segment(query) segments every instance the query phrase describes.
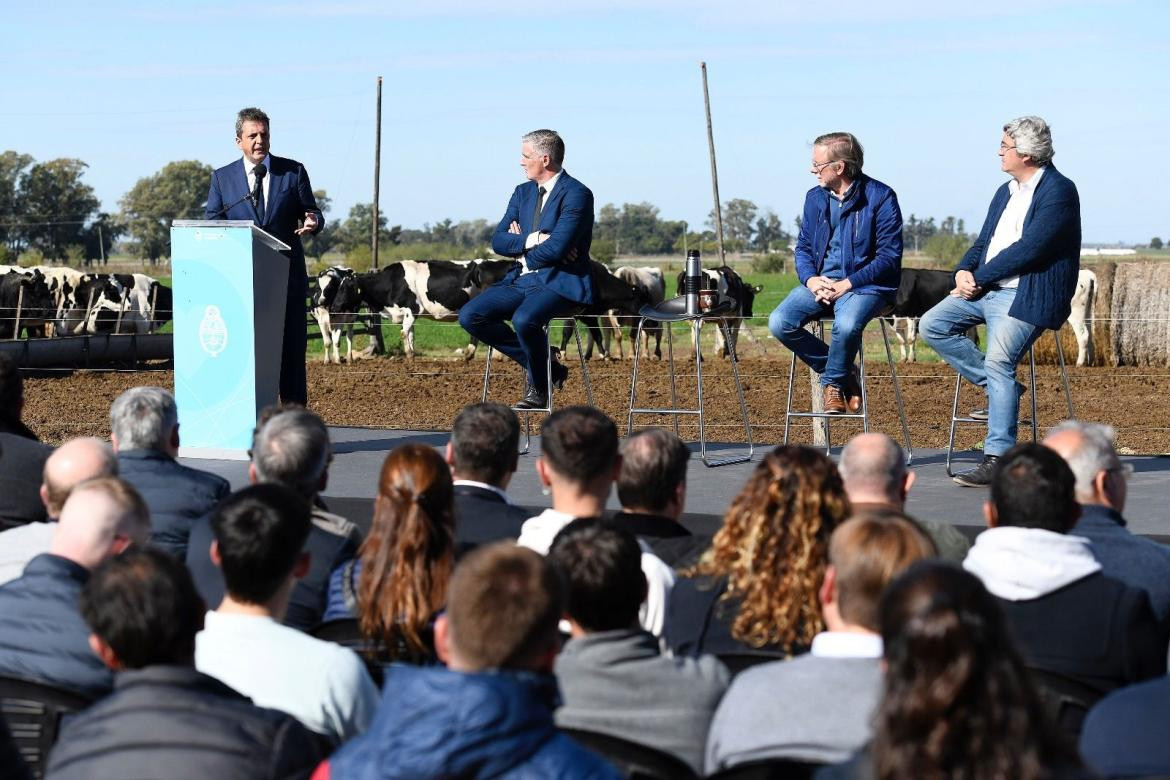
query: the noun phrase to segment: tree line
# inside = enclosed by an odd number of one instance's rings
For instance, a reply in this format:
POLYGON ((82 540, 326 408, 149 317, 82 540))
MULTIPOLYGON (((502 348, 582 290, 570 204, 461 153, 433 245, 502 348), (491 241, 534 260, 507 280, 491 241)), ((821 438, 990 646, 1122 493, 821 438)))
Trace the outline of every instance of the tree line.
MULTIPOLYGON (((109 254, 117 242, 119 250, 153 262, 169 256, 170 226, 173 219, 203 218, 212 166, 193 160, 173 161, 154 174, 139 179, 119 201, 117 213, 103 212, 92 188, 81 180, 87 166, 82 160, 63 158, 40 163, 25 154, 7 150, 0 155, 0 262, 11 263, 27 252, 39 253, 44 259, 77 265, 109 254)), ((680 254, 687 248, 715 247, 715 213, 712 209, 704 225, 693 226, 682 220, 663 219, 653 203, 603 204, 594 223, 593 257, 605 263, 620 255, 680 254)), ((448 218, 413 229, 392 225, 382 211, 378 216, 379 245, 389 258, 399 253, 394 249, 427 245, 430 256, 455 258, 488 253, 495 222, 484 219, 454 221, 448 218)), ((767 255, 787 251, 800 227, 800 217, 793 220, 791 233, 774 212, 746 199, 736 198, 723 203, 721 213, 725 249, 734 252, 753 251, 767 255)), ((330 219, 331 199, 325 190, 315 190, 318 204, 327 217, 323 230, 305 240, 306 253, 319 261, 330 252, 342 253, 353 267, 368 267, 374 214, 371 203, 355 204, 344 219, 330 219)), ((963 220, 948 216, 937 224, 933 217, 922 221, 912 214, 904 223, 905 246, 953 263, 969 245, 963 220)))

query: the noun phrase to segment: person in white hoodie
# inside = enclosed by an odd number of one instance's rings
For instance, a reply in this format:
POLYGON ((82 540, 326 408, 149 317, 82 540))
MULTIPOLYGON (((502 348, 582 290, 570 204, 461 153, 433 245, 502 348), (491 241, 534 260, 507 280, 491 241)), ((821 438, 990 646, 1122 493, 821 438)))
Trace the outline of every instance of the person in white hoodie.
MULTIPOLYGON (((983 506, 989 529, 980 534, 962 566, 980 578, 1003 608, 1025 663, 1039 674, 1040 685, 1050 691, 1075 689, 1083 705, 1114 689, 1163 674, 1166 669, 1166 638, 1159 628, 1145 592, 1104 575, 1087 539, 1070 534, 1081 513, 1074 492, 1075 476, 1059 454, 1035 442, 1015 446, 1001 457, 992 479, 989 501, 983 506)), ((1062 728, 1076 733, 1085 711, 1074 707, 1060 713, 1062 728)))
MULTIPOLYGON (((568 406, 550 415, 541 426, 541 454, 536 463, 536 470, 546 493, 552 496, 552 507, 524 522, 517 543, 546 556, 557 533, 576 518, 602 517, 614 483, 620 471, 622 460, 618 450, 617 427, 609 417, 593 406, 568 406)), ((675 580, 674 572, 643 543, 642 565, 649 589, 640 611, 640 625, 656 636, 662 635, 670 592, 675 580)))

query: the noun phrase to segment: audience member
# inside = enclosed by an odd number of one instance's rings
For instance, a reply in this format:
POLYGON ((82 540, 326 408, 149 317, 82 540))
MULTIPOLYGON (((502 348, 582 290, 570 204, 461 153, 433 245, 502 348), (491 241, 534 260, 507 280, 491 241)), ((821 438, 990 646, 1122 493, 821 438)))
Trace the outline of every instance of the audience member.
POLYGON ((45 462, 40 494, 49 522, 25 524, 0 533, 0 585, 19 577, 32 558, 49 550, 56 527, 56 521, 70 492, 77 484, 103 476, 117 476, 118 463, 108 444, 96 438, 86 437, 67 441, 55 450, 45 462))
POLYGON ((627 438, 621 450, 622 459, 617 481, 617 493, 623 509, 613 517, 650 547, 655 554, 672 568, 693 564, 710 543, 710 537, 693 535, 680 521, 685 506, 687 466, 691 453, 687 445, 676 435, 662 428, 655 427, 638 431, 627 438))
POLYGON ((848 517, 850 505, 835 465, 825 455, 810 448, 785 445, 773 449, 758 465, 724 516, 723 524, 699 562, 678 581, 673 591, 664 639, 675 654, 693 656, 703 653, 744 658, 731 664, 733 673, 746 664, 805 652, 824 625, 817 603, 817 593, 823 581, 831 532, 848 517))
POLYGON ((872 745, 845 765, 823 769, 815 775, 820 780, 884 778, 1011 778, 1015 780, 1053 780, 1090 777, 1080 767, 1079 757, 1048 720, 1022 660, 1011 640, 1011 631, 999 606, 978 579, 948 561, 919 561, 890 585, 880 604, 880 621, 885 669, 883 695, 876 715, 872 745))
POLYGON ((1170 547, 1128 532, 1124 516, 1127 494, 1127 480, 1131 469, 1122 463, 1114 447, 1115 431, 1110 426, 1073 420, 1061 423, 1049 432, 1043 443, 1061 455, 1071 468, 1076 480, 1076 498, 1081 507, 1081 515, 1072 531, 1076 535, 1089 539, 1091 548, 1105 575, 1146 591, 1155 614, 1164 624, 1170 620, 1170 547))
POLYGON ((314 776, 314 780, 333 778, 447 777, 618 778, 617 771, 555 729, 552 710, 557 694, 555 679, 550 676, 559 643, 558 620, 564 612, 563 583, 551 565, 535 553, 505 541, 473 550, 460 562, 450 582, 447 611, 435 622, 436 649, 448 668, 395 665, 388 669, 383 699, 369 732, 343 746, 314 776))
POLYGON ((826 630, 814 636, 809 653, 789 661, 779 661, 756 666, 737 677, 715 714, 707 742, 706 769, 708 773, 767 758, 782 758, 820 764, 846 761, 872 738, 872 718, 880 698, 882 645, 878 612, 880 599, 889 582, 916 561, 937 555, 933 541, 911 520, 890 515, 857 515, 836 528, 830 539, 827 568, 819 594, 826 630))
POLYGON ((277 484, 258 484, 232 494, 215 509, 211 518, 215 539, 211 547, 212 559, 222 570, 227 593, 216 611, 206 613, 204 628, 196 639, 196 667, 249 697, 257 704, 291 713, 312 730, 339 743, 367 729, 379 696, 360 659, 351 650, 310 636, 278 622, 287 608, 296 580, 310 569, 309 553, 303 549, 312 524, 310 505, 293 490, 277 484))
MULTIPOLYGON (((917 475, 906 468, 906 453, 891 437, 882 433, 863 433, 850 440, 842 450, 838 467, 852 507, 852 516, 892 514, 896 516, 903 515, 907 497, 917 475)), ((958 563, 964 559, 970 547, 967 537, 950 523, 911 518, 931 537, 941 557, 958 563)))
POLYGON ((192 525, 201 518, 206 518, 215 505, 231 492, 228 481, 217 475, 178 464, 179 440, 178 414, 174 396, 163 388, 144 386, 128 389, 114 401, 110 410, 111 440, 118 459, 120 475, 139 491, 150 510, 153 525, 151 544, 184 560, 192 525))
POLYGON ((1100 776, 1109 780, 1127 778, 1170 778, 1170 741, 1166 737, 1166 725, 1170 720, 1170 677, 1164 677, 1116 690, 1103 698, 1090 710, 1084 722, 1079 744, 1082 757, 1100 776))
POLYGON ((37 489, 45 461, 52 452, 52 448, 39 442, 36 436, 21 420, 24 403, 23 382, 20 371, 13 359, 6 354, 0 354, 0 531, 33 522, 43 522, 46 518, 44 507, 37 493, 37 489))
POLYGON ((556 659, 555 668, 563 702, 555 715, 559 727, 607 734, 671 753, 689 764, 697 774, 702 774, 703 746, 714 710, 728 685, 729 673, 715 657, 671 658, 661 654, 657 638, 639 626, 638 614, 647 586, 641 567, 641 549, 635 536, 613 520, 578 519, 566 526, 555 538, 548 558, 564 575, 567 585, 566 615, 572 636, 556 659))
POLYGON ((235 690, 194 669, 195 638, 203 623, 204 606, 183 563, 159 549, 134 549, 99 566, 81 593, 80 611, 91 630, 89 644, 114 673, 115 691, 85 711, 67 719, 49 761, 48 777, 58 780, 98 778, 166 778, 173 780, 284 778, 310 771, 322 758, 321 744, 291 715, 255 706, 235 690))
POLYGON ((482 403, 465 406, 456 417, 445 455, 454 478, 455 541, 460 551, 494 541, 518 539, 524 521, 531 515, 522 507, 512 504, 505 491, 518 466, 519 419, 511 408, 495 403, 482 403))
MULTIPOLYGON (((332 458, 327 428, 318 416, 298 406, 265 408, 254 434, 249 477, 252 484, 278 484, 291 489, 311 504, 312 522, 305 548, 310 555, 310 568, 297 582, 283 620, 284 624, 308 632, 320 623, 325 610, 330 578, 333 571, 354 557, 361 542, 360 532, 352 522, 322 507, 319 492, 327 486, 329 465, 332 458)), ((208 552, 213 535, 210 520, 204 519, 193 525, 187 562, 202 596, 209 606, 217 606, 225 596, 223 574, 210 558, 208 552)))
POLYGON ((362 634, 374 642, 381 661, 434 662, 433 623, 446 601, 448 583, 454 560, 454 528, 452 476, 442 457, 429 445, 410 443, 397 447, 386 457, 381 470, 371 529, 356 558, 333 572, 324 620, 357 617, 362 634))
MULTIPOLYGON (((524 523, 518 543, 546 555, 555 535, 575 518, 601 517, 621 464, 616 426, 611 419, 598 409, 588 406, 570 406, 553 413, 543 422, 541 430, 541 455, 535 466, 542 484, 552 495, 552 507, 524 523)), ((647 595, 640 612, 641 625, 656 636, 662 635, 670 592, 676 576, 669 566, 651 552, 648 547, 643 548, 642 565, 648 584, 647 595)))
POLYGON ((77 609, 78 597, 92 570, 103 561, 122 552, 132 544, 147 544, 150 531, 149 516, 140 496, 128 484, 116 478, 104 477, 75 486, 60 514, 49 552, 36 556, 28 564, 21 577, 0 587, 0 675, 50 684, 96 698, 108 692, 112 682, 110 672, 88 646, 89 631, 77 609))
MULTIPOLYGON (((1020 651, 1029 667, 1076 682, 1099 694, 1166 672, 1166 640, 1154 618, 1146 592, 1105 576, 1086 539, 1069 533, 1081 513, 1074 494, 1075 477, 1059 454, 1039 444, 1025 443, 1015 446, 1001 457, 991 483, 990 499, 984 508, 989 529, 980 534, 962 566, 980 578, 1000 603, 1020 651)), ((1062 723, 1074 732, 1077 724, 1062 723)))

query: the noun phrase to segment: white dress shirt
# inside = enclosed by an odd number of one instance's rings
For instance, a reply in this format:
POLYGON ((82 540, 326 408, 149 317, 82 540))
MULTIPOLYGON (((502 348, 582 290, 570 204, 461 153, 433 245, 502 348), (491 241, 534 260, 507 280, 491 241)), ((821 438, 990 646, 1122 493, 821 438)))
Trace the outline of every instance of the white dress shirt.
MULTIPOLYGON (((1022 184, 1013 178, 1008 185, 1011 196, 999 220, 989 243, 985 262, 990 263, 1006 248, 1021 239, 1024 221, 1032 202, 1035 189, 1046 169, 1046 166, 1038 169, 1027 182, 1022 184)), ((1000 280, 997 285, 1002 288, 1017 288, 1019 279, 1017 275, 1000 280)))
MULTIPOLYGON (((266 210, 269 203, 269 196, 271 176, 271 156, 267 154, 262 162, 266 166, 267 173, 262 181, 262 185, 266 210)), ((255 186, 255 177, 254 170, 257 165, 245 157, 243 160, 247 181, 248 191, 251 192, 255 186)))

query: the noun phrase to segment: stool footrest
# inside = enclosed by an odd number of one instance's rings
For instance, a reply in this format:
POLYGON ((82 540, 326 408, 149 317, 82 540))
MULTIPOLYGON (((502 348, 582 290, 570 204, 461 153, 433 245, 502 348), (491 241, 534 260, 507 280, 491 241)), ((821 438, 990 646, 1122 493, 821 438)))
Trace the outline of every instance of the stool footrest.
POLYGON ((839 419, 865 419, 867 415, 864 413, 840 413, 818 412, 789 412, 786 416, 793 417, 816 418, 839 419))
POLYGON ((640 413, 651 414, 673 414, 696 415, 700 414, 699 410, 691 409, 661 408, 631 408, 629 411, 636 414, 640 413))

